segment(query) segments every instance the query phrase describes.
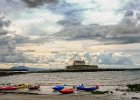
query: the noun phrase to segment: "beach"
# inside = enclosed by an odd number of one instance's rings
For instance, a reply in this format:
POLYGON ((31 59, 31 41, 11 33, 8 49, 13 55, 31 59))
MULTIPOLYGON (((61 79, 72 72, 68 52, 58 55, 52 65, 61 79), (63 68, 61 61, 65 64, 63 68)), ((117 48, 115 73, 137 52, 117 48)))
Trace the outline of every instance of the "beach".
POLYGON ((50 95, 52 94, 44 95, 39 95, 23 94, 0 94, 0 100, 131 100, 131 99, 124 96, 120 96, 108 95, 101 95, 85 94, 80 95, 82 94, 80 94, 76 95, 78 94, 74 94, 60 95, 62 94, 58 95, 50 95))
POLYGON ((140 93, 138 92, 132 92, 126 91, 127 87, 126 85, 130 84, 135 84, 140 82, 139 75, 140 75, 140 71, 106 71, 108 72, 105 71, 101 72, 72 72, 66 73, 68 72, 58 73, 32 73, 15 75, 5 76, 0 77, 1 82, 0 83, 2 84, 6 83, 17 84, 25 83, 34 84, 38 84, 40 85, 40 89, 38 90, 28 90, 28 88, 21 89, 10 91, 0 91, 0 100, 16 100, 14 99, 21 100, 132 100, 132 98, 139 98, 140 100, 140 93), (99 85, 99 89, 96 91, 101 91, 99 92, 106 91, 112 91, 112 94, 111 92, 107 92, 103 94, 92 94, 91 92, 77 91, 76 91, 72 94, 68 94, 64 95, 58 92, 54 92, 52 88, 53 87, 57 85, 64 85, 71 88, 75 85, 77 85, 81 84, 82 82, 85 86, 86 87, 91 87, 97 85, 95 84, 99 85))

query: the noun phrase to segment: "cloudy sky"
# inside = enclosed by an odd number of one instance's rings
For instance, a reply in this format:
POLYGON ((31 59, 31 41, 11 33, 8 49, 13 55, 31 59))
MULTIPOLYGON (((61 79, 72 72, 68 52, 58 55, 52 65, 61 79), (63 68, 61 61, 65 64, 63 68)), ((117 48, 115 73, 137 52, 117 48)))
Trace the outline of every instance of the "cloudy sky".
MULTIPOLYGON (((84 54, 89 56, 92 52, 92 58, 96 57, 96 62, 104 64, 130 64, 139 62, 138 60, 135 62, 132 61, 135 55, 140 56, 136 52, 140 51, 140 0, 0 0, 0 63, 11 63, 24 62, 31 63, 40 62, 47 63, 50 61, 56 61, 57 55, 61 56, 59 61, 68 60, 68 55, 80 55, 80 58, 78 56, 72 59, 83 59, 84 54), (125 54, 121 52, 123 50, 125 54), (61 57, 63 56, 63 60, 61 57), (111 60, 111 62, 108 61, 111 60)), ((91 57, 84 57, 88 59, 90 58, 91 57)), ((89 60, 86 62, 90 62, 89 60)))

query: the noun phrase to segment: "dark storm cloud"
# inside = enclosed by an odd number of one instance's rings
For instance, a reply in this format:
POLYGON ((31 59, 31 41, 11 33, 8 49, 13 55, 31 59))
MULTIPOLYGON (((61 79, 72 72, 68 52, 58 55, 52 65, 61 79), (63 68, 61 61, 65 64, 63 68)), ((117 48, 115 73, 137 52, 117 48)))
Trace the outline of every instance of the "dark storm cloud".
POLYGON ((34 62, 33 59, 35 58, 30 57, 22 52, 18 51, 17 51, 15 46, 16 44, 14 36, 13 36, 14 34, 8 30, 9 27, 11 22, 5 18, 5 17, 1 12, 0 15, 1 16, 0 19, 0 62, 5 63, 9 63, 24 62, 34 62))
POLYGON ((36 7, 41 5, 53 3, 53 4, 57 4, 58 2, 58 0, 22 0, 23 2, 27 4, 27 6, 33 8, 31 7, 36 7))
POLYGON ((125 16, 133 16, 134 14, 133 10, 127 10, 125 14, 125 16))
POLYGON ((140 38, 139 40, 140 36, 119 36, 121 37, 116 37, 106 38, 99 40, 103 43, 101 44, 125 44, 138 43, 140 42, 140 38))
POLYGON ((140 10, 140 0, 131 0, 125 7, 125 9, 129 10, 127 9, 134 10, 140 10))
POLYGON ((8 30, 4 29, 4 27, 8 27, 9 26, 11 22, 9 20, 5 20, 5 18, 1 12, 0 13, 0 35, 6 35, 8 32, 8 30))
POLYGON ((119 44, 135 43, 139 43, 140 41, 140 30, 139 25, 137 26, 136 27, 134 23, 130 23, 126 22, 125 23, 123 22, 118 25, 114 25, 110 26, 109 25, 103 26, 94 24, 92 25, 85 25, 87 26, 83 25, 79 24, 80 25, 70 25, 69 27, 65 27, 62 31, 54 35, 56 36, 63 39, 70 40, 84 40, 91 39, 91 40, 93 39, 101 42, 105 44, 116 44, 121 43, 119 44))
POLYGON ((31 43, 38 44, 42 44, 46 42, 49 42, 51 40, 50 37, 44 36, 43 38, 43 36, 36 39, 32 39, 31 37, 27 36, 15 35, 14 39, 16 42, 16 44, 22 44, 31 43))
POLYGON ((94 25, 85 26, 83 25, 76 25, 78 26, 73 25, 72 27, 72 25, 66 28, 60 32, 58 33, 60 34, 55 34, 56 36, 64 38, 68 40, 75 40, 79 39, 77 40, 86 39, 96 39, 97 37, 102 38, 100 37, 104 37, 104 36, 103 32, 104 33, 103 31, 105 30, 100 30, 100 27, 102 26, 94 25))
MULTIPOLYGON (((77 5, 74 5, 66 3, 65 0, 61 0, 57 5, 46 5, 47 9, 51 10, 53 13, 60 14, 64 15, 64 19, 58 22, 58 24, 62 25, 64 27, 63 30, 57 33, 49 35, 48 36, 47 38, 51 36, 51 38, 57 39, 74 40, 81 40, 92 39, 100 41, 106 43, 132 43, 139 42, 137 36, 132 36, 134 35, 128 36, 124 34, 139 34, 140 29, 138 24, 137 26, 138 20, 140 18, 139 14, 134 12, 133 9, 133 5, 131 9, 130 5, 128 8, 129 2, 128 4, 125 10, 126 10, 126 14, 125 12, 124 17, 121 22, 117 25, 99 25, 92 23, 94 24, 88 25, 82 25, 81 21, 82 22, 84 20, 82 16, 83 16, 83 11, 90 10, 88 9, 78 8, 77 5), (136 15, 136 19, 132 18, 136 15)), ((41 34, 40 35, 41 37, 41 34)))
MULTIPOLYGON (((46 34, 46 32, 42 32, 42 30, 37 30, 40 28, 36 28, 32 26, 29 26, 31 31, 29 34, 32 35, 37 35, 41 37, 37 39, 32 39, 28 36, 15 36, 15 41, 20 44, 29 43, 43 43, 46 41, 50 41, 54 39, 76 40, 84 40, 89 39, 98 40, 99 42, 110 43, 138 43, 139 41, 137 37, 139 37, 140 35, 140 5, 140 0, 133 0, 126 5, 121 13, 123 12, 124 14, 124 16, 122 20, 118 24, 114 25, 100 25, 93 23, 89 25, 84 25, 83 26, 82 21, 86 19, 84 19, 84 13, 82 12, 89 10, 89 9, 94 11, 94 8, 90 8, 88 9, 84 8, 80 8, 78 5, 74 4, 70 4, 64 0, 20 0, 24 6, 26 4, 27 6, 32 8, 40 6, 42 9, 46 9, 57 15, 58 14, 64 16, 64 17, 61 21, 57 22, 56 23, 62 26, 63 26, 63 28, 60 32, 53 34, 46 34), (47 4, 44 8, 42 6, 42 5, 47 4)), ((7 34, 8 30, 3 30, 3 28, 0 28, 0 33, 4 35, 5 34, 7 34)), ((7 23, 11 23, 6 21, 7 22, 1 23, 0 22, 0 26, 3 25, 10 25, 7 23)), ((17 5, 21 5, 21 3, 19 3, 18 2, 18 0, 14 0, 14 1, 15 2, 11 4, 17 3, 19 4, 17 5)), ((13 0, 9 0, 9 2, 13 1, 13 0)))
POLYGON ((97 40, 106 44, 111 43, 115 44, 116 43, 124 44, 131 43, 139 43, 140 41, 139 39, 140 35, 140 8, 140 0, 136 1, 132 1, 127 4, 123 12, 125 12, 124 15, 124 16, 120 23, 119 23, 115 25, 103 25, 93 24, 95 23, 88 25, 82 25, 82 20, 84 20, 82 16, 83 13, 82 12, 86 10, 84 9, 78 9, 74 6, 76 5, 72 5, 65 3, 60 3, 62 4, 56 7, 50 7, 51 10, 56 13, 60 13, 65 15, 65 18, 58 23, 65 27, 63 29, 63 30, 58 33, 54 34, 53 33, 54 37, 56 37, 67 40, 81 40, 92 39, 97 40))

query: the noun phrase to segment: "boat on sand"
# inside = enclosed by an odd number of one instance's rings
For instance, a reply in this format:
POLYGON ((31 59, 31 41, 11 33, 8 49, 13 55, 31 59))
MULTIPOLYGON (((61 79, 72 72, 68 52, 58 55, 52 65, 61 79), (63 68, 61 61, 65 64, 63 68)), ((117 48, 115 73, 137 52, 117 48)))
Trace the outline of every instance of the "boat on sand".
POLYGON ((14 90, 19 89, 15 86, 0 86, 0 90, 14 90))
POLYGON ((25 83, 23 84, 21 84, 15 85, 18 89, 21 89, 26 88, 30 85, 25 83))
POLYGON ((28 88, 30 90, 38 90, 40 87, 40 85, 29 85, 28 88))
POLYGON ((83 83, 82 85, 80 85, 76 87, 78 91, 79 90, 90 91, 94 91, 100 88, 99 87, 98 85, 91 87, 84 87, 83 83))
POLYGON ((74 89, 72 88, 65 88, 59 91, 59 92, 63 94, 67 94, 74 93, 74 89))
POLYGON ((65 88, 65 87, 61 85, 56 85, 58 86, 54 86, 52 89, 56 91, 59 91, 65 88))

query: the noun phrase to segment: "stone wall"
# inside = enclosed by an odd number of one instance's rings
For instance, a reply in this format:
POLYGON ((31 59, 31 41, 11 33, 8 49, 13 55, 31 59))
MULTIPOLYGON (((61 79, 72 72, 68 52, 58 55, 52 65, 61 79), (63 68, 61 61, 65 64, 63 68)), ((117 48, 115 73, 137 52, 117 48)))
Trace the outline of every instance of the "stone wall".
POLYGON ((66 69, 71 70, 71 69, 73 70, 77 70, 86 69, 84 70, 91 69, 98 69, 98 66, 96 65, 73 65, 71 66, 67 66, 66 69))

